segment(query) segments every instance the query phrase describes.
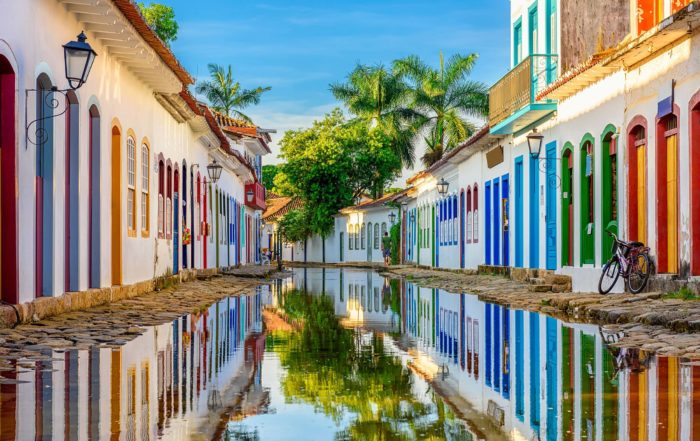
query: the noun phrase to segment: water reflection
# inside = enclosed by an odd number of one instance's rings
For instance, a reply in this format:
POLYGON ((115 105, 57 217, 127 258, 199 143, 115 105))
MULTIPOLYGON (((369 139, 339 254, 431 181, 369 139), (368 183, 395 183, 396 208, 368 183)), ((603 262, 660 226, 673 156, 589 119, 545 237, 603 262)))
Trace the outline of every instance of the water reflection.
POLYGON ((252 295, 224 299, 202 311, 159 326, 148 328, 144 334, 120 347, 70 351, 53 351, 45 361, 17 361, 15 368, 0 374, 0 439, 5 440, 130 440, 187 439, 201 429, 206 433, 216 429, 216 424, 211 424, 210 416, 223 406, 222 393, 236 373, 253 370, 262 357, 265 337, 260 338, 261 322, 261 296, 259 292, 252 295))
POLYGON ((290 277, 245 296, 227 298, 203 310, 146 330, 144 334, 121 347, 47 353, 44 358, 16 360, 11 368, 0 368, 0 440, 290 440, 446 439, 451 440, 700 440, 700 361, 655 356, 638 350, 613 350, 605 343, 614 338, 594 325, 564 322, 547 316, 481 302, 474 296, 420 287, 407 281, 387 280, 377 274, 361 270, 299 269, 290 277), (458 415, 441 399, 441 393, 459 407, 458 415), (436 378, 439 395, 425 378, 436 378))
POLYGON ((331 297, 336 314, 347 323, 390 330, 397 348, 406 352, 420 372, 445 376, 445 382, 478 411, 485 415, 512 439, 581 440, 700 440, 700 361, 653 355, 640 350, 612 349, 605 343, 611 339, 597 325, 569 323, 539 314, 481 302, 474 295, 449 293, 439 289, 422 288, 412 283, 394 281, 387 292, 382 278, 375 274, 352 270, 334 270, 298 269, 293 280, 279 286, 269 302, 274 303, 284 302, 282 292, 293 287, 315 293, 324 291, 331 297), (380 287, 376 303, 366 295, 380 287), (359 302, 349 292, 359 292, 359 302))

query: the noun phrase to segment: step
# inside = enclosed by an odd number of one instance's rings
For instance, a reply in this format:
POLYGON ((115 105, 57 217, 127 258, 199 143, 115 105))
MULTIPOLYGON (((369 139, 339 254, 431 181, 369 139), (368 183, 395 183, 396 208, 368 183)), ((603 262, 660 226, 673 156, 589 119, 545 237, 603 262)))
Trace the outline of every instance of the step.
POLYGON ((544 278, 530 278, 529 281, 531 285, 541 285, 546 284, 546 282, 544 278))
POLYGON ((531 292, 551 292, 552 290, 552 285, 544 284, 538 284, 536 285, 532 285, 528 286, 528 291, 531 292))

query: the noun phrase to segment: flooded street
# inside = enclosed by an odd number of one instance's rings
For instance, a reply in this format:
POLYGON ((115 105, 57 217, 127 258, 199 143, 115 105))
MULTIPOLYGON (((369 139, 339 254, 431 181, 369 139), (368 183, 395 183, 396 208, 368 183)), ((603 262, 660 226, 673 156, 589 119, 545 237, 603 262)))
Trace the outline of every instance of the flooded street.
POLYGON ((407 281, 390 281, 371 271, 344 269, 294 269, 294 277, 264 285, 248 295, 227 298, 197 312, 152 328, 122 346, 46 353, 42 359, 19 359, 0 373, 0 432, 2 440, 359 440, 371 439, 460 440, 698 440, 700 435, 700 360, 659 357, 641 351, 613 349, 607 345, 622 336, 606 334, 596 325, 569 323, 539 314, 480 302, 475 296, 419 287, 407 281))

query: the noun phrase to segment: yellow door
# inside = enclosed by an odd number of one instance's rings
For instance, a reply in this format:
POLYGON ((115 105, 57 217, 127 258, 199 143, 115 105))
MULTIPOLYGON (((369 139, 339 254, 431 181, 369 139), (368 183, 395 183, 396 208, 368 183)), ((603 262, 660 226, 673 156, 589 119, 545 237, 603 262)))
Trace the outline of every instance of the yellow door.
POLYGON ((679 410, 678 405, 680 393, 678 381, 680 374, 678 368, 678 358, 668 358, 668 389, 666 393, 668 394, 668 441, 675 441, 679 439, 679 410))
POLYGON ((647 426, 648 422, 647 409, 648 404, 647 397, 647 373, 645 371, 639 373, 639 407, 638 409, 639 435, 637 439, 640 441, 647 441, 647 426))
POLYGON ((667 269, 668 273, 678 273, 678 257, 677 253, 678 233, 678 205, 677 203, 678 197, 677 153, 677 135, 672 135, 667 138, 667 222, 667 258, 668 262, 667 269))
POLYGON ((646 185, 646 145, 642 145, 637 148, 637 208, 637 236, 636 240, 646 243, 647 221, 647 209, 646 200, 647 196, 646 185))

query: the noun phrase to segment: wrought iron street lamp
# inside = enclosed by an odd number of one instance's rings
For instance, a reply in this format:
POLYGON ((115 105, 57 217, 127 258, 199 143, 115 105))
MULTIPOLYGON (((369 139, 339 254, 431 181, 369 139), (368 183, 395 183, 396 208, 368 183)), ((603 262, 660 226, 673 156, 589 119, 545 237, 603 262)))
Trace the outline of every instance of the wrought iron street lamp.
POLYGON ((388 215, 390 221, 392 225, 395 223, 396 219, 396 214, 392 211, 391 213, 390 211, 389 217, 388 215))
POLYGON ((77 41, 72 41, 63 45, 64 51, 65 75, 71 89, 75 90, 79 88, 86 82, 91 70, 94 61, 97 54, 86 41, 87 38, 83 31, 77 37, 77 41))
POLYGON ((72 41, 63 45, 64 53, 65 75, 70 89, 60 89, 55 86, 45 89, 25 89, 25 137, 27 142, 41 147, 48 139, 48 132, 45 128, 45 122, 53 119, 66 113, 70 105, 67 93, 71 90, 76 90, 86 83, 97 54, 86 41, 87 37, 82 31, 77 37, 77 41, 72 41), (36 94, 37 101, 41 100, 40 106, 48 112, 47 116, 37 115, 36 119, 30 120, 28 113, 30 105, 29 100, 30 94, 36 94), (64 98, 64 109, 54 114, 53 110, 58 109, 60 105, 60 101, 55 94, 61 94, 64 98), (34 126, 33 138, 29 136, 31 127, 34 126))
POLYGON ((532 158, 539 158, 541 150, 543 140, 544 136, 534 128, 533 131, 526 136, 528 144, 530 154, 532 158))
POLYGON ((216 184, 220 178, 223 167, 219 164, 217 162, 215 158, 207 167, 207 171, 211 181, 216 184))
POLYGON ((447 194, 449 188, 449 184, 444 178, 440 178, 442 179, 437 183, 437 190, 440 195, 443 196, 447 194))

